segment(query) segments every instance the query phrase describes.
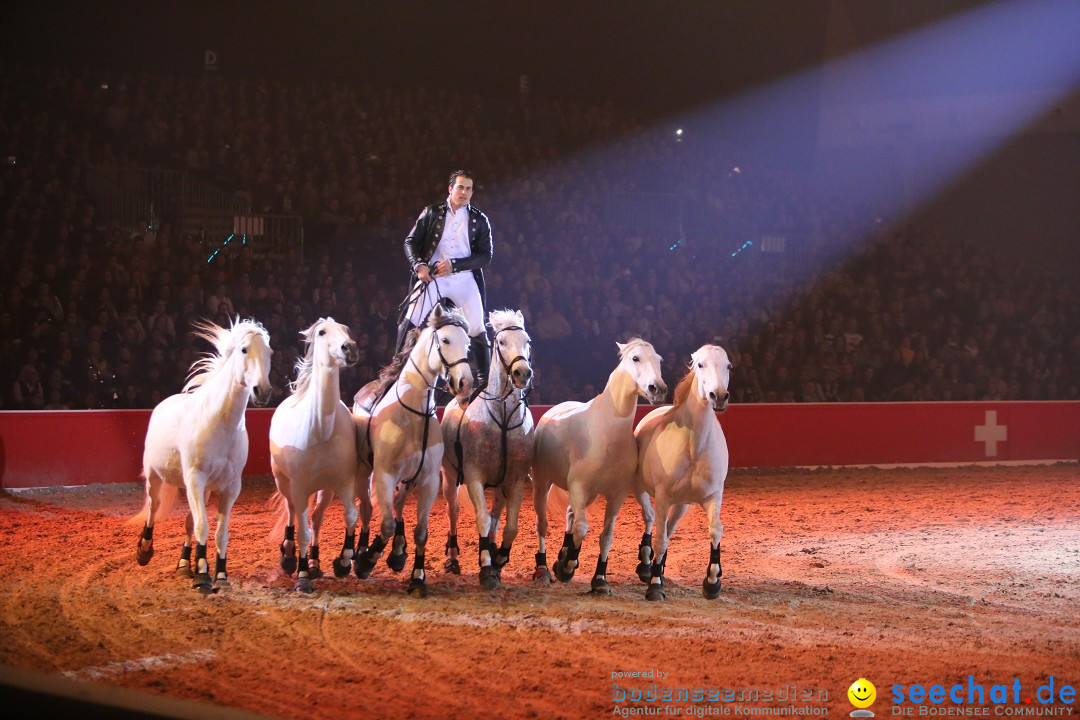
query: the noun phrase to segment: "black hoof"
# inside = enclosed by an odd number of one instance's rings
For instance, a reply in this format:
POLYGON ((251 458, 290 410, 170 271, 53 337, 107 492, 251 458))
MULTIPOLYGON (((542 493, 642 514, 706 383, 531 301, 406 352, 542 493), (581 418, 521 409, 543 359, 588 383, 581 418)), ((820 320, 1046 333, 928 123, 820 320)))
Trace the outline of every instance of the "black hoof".
POLYGON ((204 594, 210 594, 215 592, 211 577, 206 573, 198 573, 193 576, 193 588, 204 594))
POLYGON ((500 585, 500 578, 497 570, 490 566, 485 566, 480 569, 479 577, 480 585, 487 590, 494 590, 500 585))
POLYGON ((367 579, 375 567, 378 557, 372 558, 366 553, 362 553, 353 561, 353 568, 356 575, 359 579, 367 579))
POLYGON ((403 551, 399 556, 392 553, 387 556, 387 565, 396 573, 402 571, 407 561, 407 554, 403 551))
POLYGON ((508 563, 509 559, 508 555, 503 555, 501 550, 492 555, 492 566, 499 572, 508 563))
POLYGON ((611 595, 611 589, 605 578, 601 577, 594 577, 591 582, 591 593, 599 595, 611 595))
POLYGON ((284 549, 284 542, 281 548, 281 554, 279 562, 281 569, 287 576, 291 576, 297 569, 297 559, 295 552, 292 554, 287 554, 284 549))
POLYGON ((551 574, 549 570, 546 566, 538 566, 534 571, 532 580, 536 581, 549 583, 549 584, 553 582, 551 574))
POLYGON ((569 582, 574 577, 577 567, 577 562, 573 561, 573 567, 568 567, 571 561, 566 559, 566 554, 565 549, 560 550, 559 557, 554 564, 554 570, 556 578, 561 582, 569 582))
POLYGON ((648 584, 651 577, 651 562, 645 562, 643 561, 638 564, 636 568, 636 573, 640 581, 644 584, 648 584))
POLYGON ((646 599, 650 601, 662 601, 666 599, 666 592, 664 589, 662 584, 650 584, 646 593, 646 599))
POLYGON ((222 590, 231 590, 231 584, 228 579, 223 577, 218 577, 213 582, 213 589, 215 593, 222 590))
POLYGON ((335 577, 339 578, 344 578, 348 576, 352 569, 352 559, 344 560, 339 557, 332 562, 333 570, 335 577))
POLYGON ((175 571, 175 575, 187 578, 193 578, 194 574, 191 568, 190 564, 186 564, 181 561, 178 565, 175 571))
POLYGON ((317 561, 309 561, 309 577, 312 579, 318 579, 323 577, 324 575, 317 561))
POLYGON ((428 597, 428 591, 424 580, 413 578, 410 582, 407 591, 410 596, 418 598, 424 598, 428 597))
POLYGON ((310 577, 300 576, 297 579, 294 585, 294 590, 298 592, 307 593, 314 593, 314 588, 310 577))
POLYGON ((455 558, 447 558, 444 564, 444 571, 452 574, 459 575, 461 574, 461 569, 459 561, 455 558))
POLYGON ((139 566, 146 566, 152 558, 154 554, 154 549, 152 544, 144 550, 141 538, 137 544, 137 562, 139 566))
POLYGON ((721 593, 721 582, 719 577, 715 583, 710 583, 707 577, 703 582, 702 586, 703 588, 703 594, 706 599, 715 599, 719 597, 721 593))

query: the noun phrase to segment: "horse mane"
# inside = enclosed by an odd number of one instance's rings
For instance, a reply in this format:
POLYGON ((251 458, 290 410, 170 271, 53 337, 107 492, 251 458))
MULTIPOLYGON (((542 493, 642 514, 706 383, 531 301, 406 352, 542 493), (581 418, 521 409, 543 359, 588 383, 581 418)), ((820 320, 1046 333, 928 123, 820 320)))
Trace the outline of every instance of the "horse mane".
POLYGON ((410 331, 406 337, 403 347, 380 372, 372 387, 372 395, 377 398, 382 396, 387 389, 398 379, 419 339, 424 330, 429 328, 436 330, 449 325, 457 325, 463 328, 468 335, 469 326, 462 311, 455 307, 438 316, 432 312, 425 327, 417 327, 410 331))
POLYGON ((677 385, 674 392, 673 405, 676 408, 680 407, 686 400, 693 387, 695 372, 692 364, 677 385))
POLYGON ((306 392, 310 384, 312 373, 314 353, 314 344, 311 339, 312 332, 317 325, 324 322, 334 322, 333 318, 325 317, 317 320, 305 330, 298 333, 304 338, 305 346, 305 354, 297 359, 294 368, 297 374, 296 379, 289 384, 290 390, 294 395, 303 396, 306 392))
POLYGON ((645 346, 652 348, 652 344, 638 337, 633 337, 627 341, 619 351, 620 361, 624 360, 631 354, 639 348, 645 346))
POLYGON ((508 309, 494 310, 489 313, 489 323, 495 333, 507 327, 518 325, 524 328, 524 318, 516 311, 508 309))
POLYGON ((236 348, 241 344, 243 338, 252 333, 260 333, 269 346, 269 335, 265 328, 253 319, 240 320, 237 318, 230 328, 223 328, 210 321, 202 321, 195 323, 192 334, 197 338, 205 340, 214 346, 216 353, 205 353, 192 364, 182 392, 189 393, 204 385, 220 371, 236 348))

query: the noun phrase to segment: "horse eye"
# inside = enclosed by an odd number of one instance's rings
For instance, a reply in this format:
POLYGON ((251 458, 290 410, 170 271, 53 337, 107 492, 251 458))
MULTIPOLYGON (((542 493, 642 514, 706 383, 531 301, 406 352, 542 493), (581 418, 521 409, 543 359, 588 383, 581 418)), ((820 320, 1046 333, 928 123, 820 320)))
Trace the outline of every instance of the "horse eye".
POLYGON ((248 353, 248 349, 247 347, 243 347, 241 350, 241 351, 243 354, 247 354, 248 353))
POLYGON ((639 362, 639 357, 637 356, 633 356, 632 359, 632 361, 636 363, 639 362))
POLYGON ((699 369, 703 369, 703 363, 699 362, 698 361, 697 366, 699 369))
POLYGON ((322 329, 318 332, 318 336, 324 336, 326 333, 326 331, 322 329))
POLYGON ((445 338, 443 338, 442 341, 443 344, 449 345, 450 343, 449 339, 445 338))
POLYGON ((730 370, 731 370, 733 366, 729 363, 727 366, 727 369, 730 370))

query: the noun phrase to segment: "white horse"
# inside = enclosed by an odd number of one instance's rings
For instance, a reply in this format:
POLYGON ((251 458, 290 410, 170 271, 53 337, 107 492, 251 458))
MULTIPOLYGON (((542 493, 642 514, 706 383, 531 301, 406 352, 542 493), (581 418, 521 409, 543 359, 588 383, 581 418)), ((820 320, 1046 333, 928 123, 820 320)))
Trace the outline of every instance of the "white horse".
POLYGON ((668 390, 661 377, 661 358, 650 343, 635 337, 626 344, 619 344, 620 363, 610 375, 602 393, 587 403, 565 402, 553 407, 542 416, 537 426, 533 469, 535 505, 539 546, 534 579, 551 580, 546 564, 547 498, 552 484, 568 491, 569 499, 563 545, 555 565, 555 576, 564 583, 571 580, 578 565, 579 552, 588 528, 586 507, 601 494, 606 499, 604 524, 596 570, 591 585, 594 593, 610 593, 606 577, 606 564, 613 537, 614 521, 632 486, 637 464, 633 430, 638 394, 654 403, 662 401, 668 390))
POLYGON ((530 339, 524 327, 524 318, 519 311, 499 310, 488 314, 494 340, 487 386, 464 410, 455 398, 445 408, 442 421, 443 436, 452 449, 443 455, 443 493, 448 505, 450 527, 447 545, 446 570, 459 575, 457 528, 459 513, 458 486, 466 484, 475 511, 480 547, 479 556, 481 585, 490 590, 498 586, 500 569, 508 562, 512 545, 518 533, 518 520, 533 455, 533 419, 525 398, 533 377, 530 339), (501 547, 495 552, 496 531, 503 506, 507 512, 501 547), (494 490, 493 508, 488 511, 485 495, 486 488, 494 490))
POLYGON ((649 584, 646 597, 651 600, 665 599, 664 574, 667 548, 678 523, 691 503, 699 504, 707 514, 710 531, 710 558, 703 589, 706 599, 719 597, 722 571, 719 557, 722 532, 720 514, 724 485, 729 466, 729 455, 726 439, 715 413, 726 411, 729 395, 728 387, 731 367, 727 352, 717 345, 705 345, 692 354, 689 371, 675 390, 674 405, 655 409, 643 418, 635 430, 639 455, 635 494, 641 507, 646 529, 639 552, 642 563, 638 569, 639 577, 649 584), (651 536, 655 516, 660 517, 660 528, 654 541, 651 536), (656 501, 655 515, 648 498, 650 494, 656 501))
POLYGON ((185 540, 176 573, 194 578, 194 587, 207 593, 228 587, 226 560, 229 514, 241 488, 241 475, 248 457, 248 436, 245 424, 245 409, 252 394, 257 404, 264 405, 272 395, 269 377, 271 352, 267 330, 253 320, 245 320, 225 329, 208 322, 197 326, 195 334, 213 344, 218 352, 196 361, 182 393, 165 398, 152 412, 145 441, 143 468, 146 484, 145 526, 137 546, 137 562, 145 566, 153 556, 153 527, 163 508, 169 508, 178 488, 186 489, 189 510, 185 525, 185 540), (217 559, 212 581, 206 556, 208 533, 206 502, 211 491, 218 495, 218 516, 215 537, 217 559), (191 566, 191 544, 193 534, 197 544, 193 572, 191 566))
POLYGON ((292 386, 293 393, 274 411, 269 432, 272 471, 279 494, 284 501, 282 511, 287 518, 280 562, 287 575, 297 570, 297 546, 300 557, 295 590, 313 592, 311 580, 322 575, 319 565, 319 532, 326 505, 320 503, 312 514, 309 533, 308 520, 309 499, 315 492, 327 490, 340 496, 344 505, 346 528, 344 547, 332 565, 337 578, 349 575, 353 555, 357 514, 355 491, 358 469, 355 429, 351 414, 340 398, 340 370, 358 360, 357 344, 351 338, 348 327, 329 318, 322 318, 301 333, 306 343, 306 354, 296 363, 297 377, 292 386))
MULTIPOLYGON (((446 380, 452 392, 460 398, 468 397, 474 380, 467 358, 470 344, 468 323, 459 309, 444 310, 442 305, 437 305, 425 326, 410 333, 402 350, 382 372, 379 380, 370 383, 357 393, 353 410, 361 462, 368 462, 373 469, 371 480, 380 509, 381 524, 379 536, 366 546, 367 525, 370 517, 361 506, 362 533, 354 563, 355 575, 365 579, 374 568, 388 541, 394 539, 386 564, 398 573, 406 563, 406 545, 402 513, 407 492, 415 488, 417 495, 417 523, 414 533, 415 550, 413 571, 407 592, 420 597, 427 595, 424 561, 430 511, 439 490, 439 472, 443 455, 443 436, 435 415, 434 392, 438 379, 446 380)), ((365 481, 358 489, 362 500, 369 487, 365 481)))

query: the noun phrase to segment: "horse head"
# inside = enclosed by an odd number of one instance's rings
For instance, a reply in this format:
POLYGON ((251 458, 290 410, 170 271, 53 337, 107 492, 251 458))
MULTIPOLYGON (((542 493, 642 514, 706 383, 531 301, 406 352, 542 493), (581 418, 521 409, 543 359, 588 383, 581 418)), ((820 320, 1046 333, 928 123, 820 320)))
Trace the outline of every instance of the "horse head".
POLYGON ((489 313, 489 322, 494 332, 494 346, 495 354, 504 373, 516 389, 523 390, 530 387, 533 377, 533 371, 531 363, 531 340, 524 328, 525 322, 521 311, 498 310, 489 313))
POLYGON ((638 388, 639 393, 652 404, 661 404, 666 397, 668 389, 662 378, 661 367, 662 359, 651 344, 639 338, 633 338, 627 344, 617 343, 621 358, 620 367, 632 377, 638 388))
POLYGON ((315 366, 342 368, 353 365, 358 361, 359 355, 356 342, 352 339, 348 327, 335 321, 330 317, 320 319, 307 329, 300 333, 304 338, 309 347, 315 366))
POLYGON ((430 341, 423 346, 420 341, 416 345, 426 352, 425 361, 429 372, 446 380, 452 392, 459 397, 465 397, 471 392, 473 383, 472 371, 468 361, 468 351, 470 347, 469 327, 463 313, 457 309, 444 310, 441 305, 437 305, 428 320, 427 332, 431 333, 430 341))
POLYGON ((254 396, 255 405, 265 406, 271 398, 271 385, 269 379, 272 352, 269 342, 269 335, 262 325, 252 320, 244 320, 234 325, 230 333, 234 339, 232 352, 238 353, 241 359, 235 363, 236 371, 235 381, 249 390, 254 396))
POLYGON ((691 369, 695 376, 695 390, 700 400, 711 406, 716 413, 726 411, 729 395, 728 387, 732 365, 726 352, 722 347, 715 345, 704 345, 691 355, 691 369))

